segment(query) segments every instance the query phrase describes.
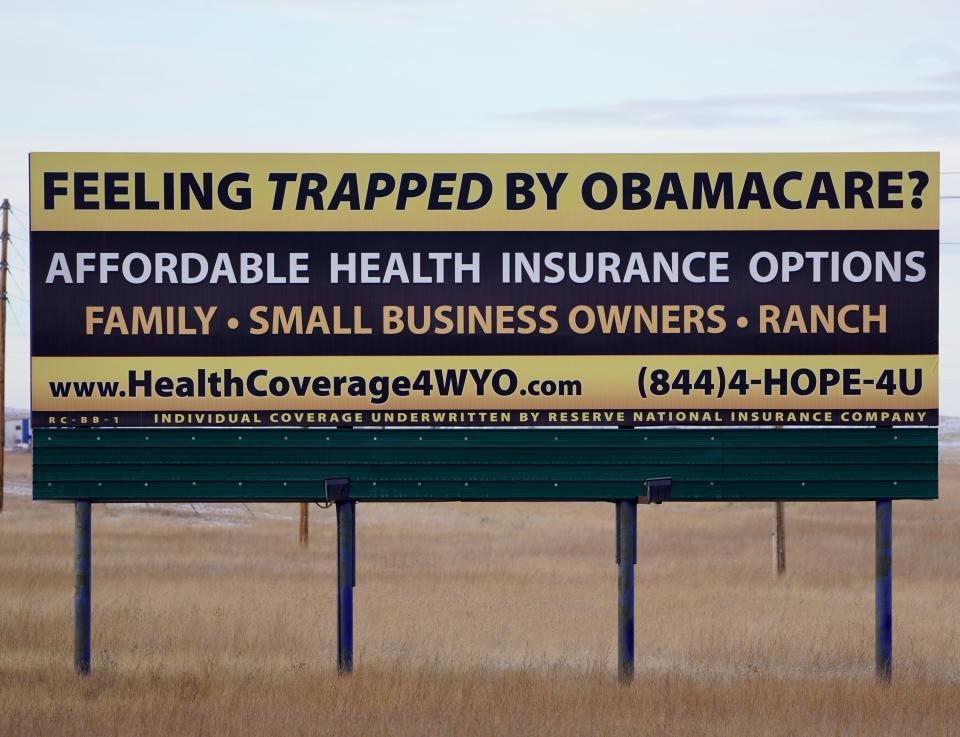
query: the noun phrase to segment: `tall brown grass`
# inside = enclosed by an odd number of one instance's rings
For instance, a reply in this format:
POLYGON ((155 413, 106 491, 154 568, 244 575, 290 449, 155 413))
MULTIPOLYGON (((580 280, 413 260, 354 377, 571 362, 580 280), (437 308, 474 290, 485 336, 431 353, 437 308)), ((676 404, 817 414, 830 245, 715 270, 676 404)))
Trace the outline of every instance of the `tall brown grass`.
MULTIPOLYGON (((960 733, 960 466, 942 466, 941 501, 894 504, 894 681, 888 688, 873 681, 873 507, 867 503, 787 505, 787 576, 778 580, 771 571, 770 505, 668 505, 640 510, 637 580, 637 680, 624 688, 615 679, 616 595, 612 506, 603 504, 361 505, 358 512, 357 671, 347 679, 335 675, 335 562, 333 513, 312 508, 310 549, 297 548, 296 505, 253 505, 224 519, 206 508, 97 506, 94 516, 93 675, 83 680, 72 675, 72 507, 9 496, 0 521, 0 736, 19 735, 465 735, 948 735, 960 733)), ((14 457, 8 477, 23 484, 27 469, 14 457)))

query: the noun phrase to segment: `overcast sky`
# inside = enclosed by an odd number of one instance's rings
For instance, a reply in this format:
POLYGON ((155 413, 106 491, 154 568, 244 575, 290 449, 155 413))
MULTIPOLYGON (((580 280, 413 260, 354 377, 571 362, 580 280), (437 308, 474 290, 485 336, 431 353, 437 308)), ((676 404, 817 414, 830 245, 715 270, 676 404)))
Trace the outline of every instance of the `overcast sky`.
POLYGON ((435 0, 364 0, 330 3, 312 1, 116 3, 0 0, 4 63, 0 127, 0 194, 13 204, 7 406, 29 405, 27 237, 27 153, 32 150, 231 151, 610 151, 614 152, 936 150, 942 154, 941 251, 941 410, 960 415, 960 290, 951 286, 960 274, 960 197, 960 158, 960 13, 955 2, 803 2, 647 3, 610 0, 464 3, 435 0))

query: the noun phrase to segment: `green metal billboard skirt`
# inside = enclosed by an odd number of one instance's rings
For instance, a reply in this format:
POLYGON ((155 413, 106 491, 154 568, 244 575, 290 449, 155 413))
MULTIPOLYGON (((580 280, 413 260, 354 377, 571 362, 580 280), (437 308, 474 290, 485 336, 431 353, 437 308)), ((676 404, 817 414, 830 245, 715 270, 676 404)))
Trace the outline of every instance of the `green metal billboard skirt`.
POLYGON ((108 429, 40 430, 34 435, 34 499, 106 502, 221 501, 322 501, 325 479, 349 478, 349 497, 358 501, 573 501, 638 499, 644 495, 647 479, 672 478, 672 501, 803 501, 901 499, 933 499, 937 497, 937 429, 931 428, 830 429, 553 430, 187 429, 108 429))

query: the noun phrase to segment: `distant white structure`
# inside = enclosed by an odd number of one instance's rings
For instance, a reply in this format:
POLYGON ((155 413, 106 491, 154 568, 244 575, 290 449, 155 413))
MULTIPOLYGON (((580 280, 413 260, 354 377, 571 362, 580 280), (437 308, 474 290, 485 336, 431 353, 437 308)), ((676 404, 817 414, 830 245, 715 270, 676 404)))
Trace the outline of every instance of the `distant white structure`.
POLYGON ((30 426, 30 421, 28 417, 23 418, 9 419, 5 420, 4 449, 25 448, 32 447, 32 434, 30 426))

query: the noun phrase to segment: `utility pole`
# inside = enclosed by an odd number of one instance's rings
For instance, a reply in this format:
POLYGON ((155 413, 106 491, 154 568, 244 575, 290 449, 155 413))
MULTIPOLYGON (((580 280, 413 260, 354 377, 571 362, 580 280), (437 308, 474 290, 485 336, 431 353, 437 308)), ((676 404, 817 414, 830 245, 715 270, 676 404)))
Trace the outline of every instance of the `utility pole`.
POLYGON ((5 409, 5 366, 7 293, 8 251, 9 234, 8 227, 8 220, 10 205, 8 200, 4 199, 0 207, 2 211, 2 229, 0 229, 0 277, 0 412, 3 416, 3 420, 0 424, 0 512, 3 512, 4 492, 5 426, 6 422, 5 409))

